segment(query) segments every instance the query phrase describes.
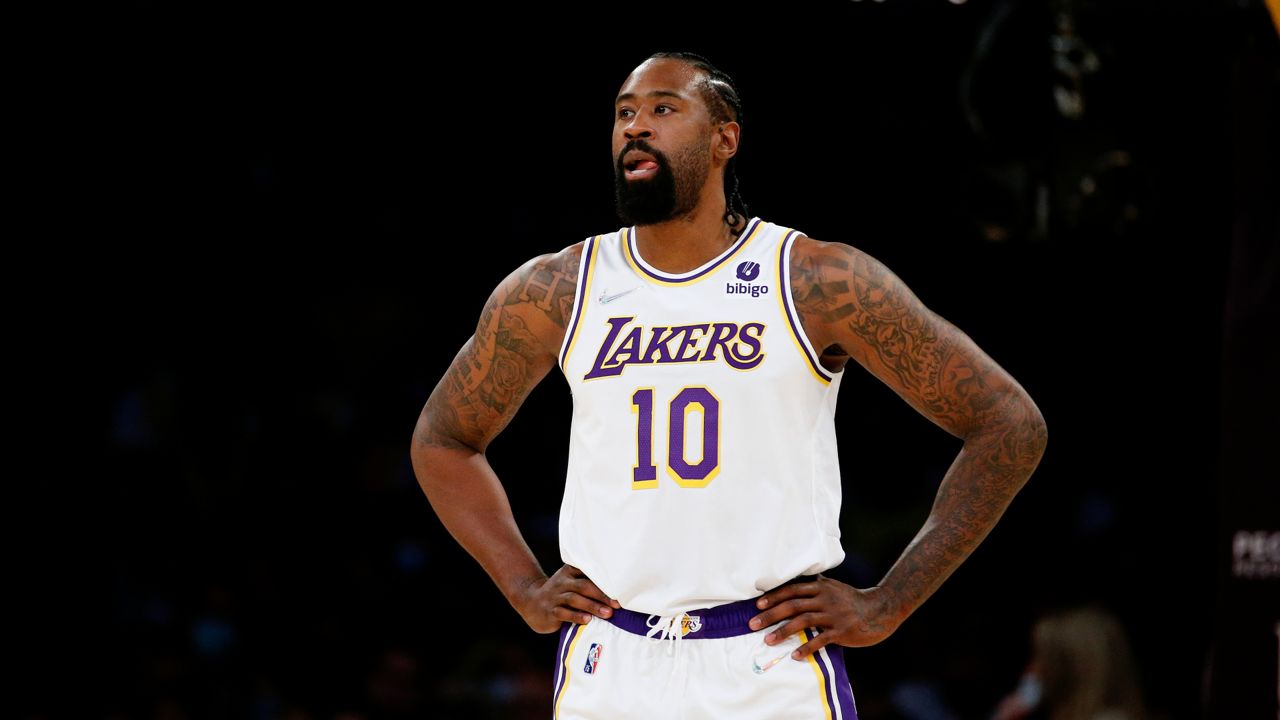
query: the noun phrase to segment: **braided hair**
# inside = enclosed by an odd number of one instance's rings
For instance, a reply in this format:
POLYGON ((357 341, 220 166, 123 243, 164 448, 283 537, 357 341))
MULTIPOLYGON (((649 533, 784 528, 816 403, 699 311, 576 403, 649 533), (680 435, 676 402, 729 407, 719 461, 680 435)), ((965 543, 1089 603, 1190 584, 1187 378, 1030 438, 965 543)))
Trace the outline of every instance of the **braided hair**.
MULTIPOLYGON (((738 92, 731 78, 711 64, 705 57, 690 52, 673 51, 653 53, 648 59, 666 58, 680 60, 705 73, 708 77, 699 87, 703 100, 715 122, 742 121, 742 107, 738 92)), ((726 164, 723 177, 725 190, 726 208, 725 220, 731 228, 737 228, 739 214, 744 224, 750 216, 739 190, 739 183, 736 173, 736 154, 726 164)))

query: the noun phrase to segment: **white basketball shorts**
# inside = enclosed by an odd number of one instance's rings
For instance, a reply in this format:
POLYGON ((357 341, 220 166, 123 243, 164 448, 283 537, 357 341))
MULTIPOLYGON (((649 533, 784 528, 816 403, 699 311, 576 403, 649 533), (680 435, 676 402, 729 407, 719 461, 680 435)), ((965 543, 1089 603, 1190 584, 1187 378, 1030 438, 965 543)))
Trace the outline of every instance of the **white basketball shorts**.
POLYGON ((784 623, 752 632, 746 623, 759 612, 754 598, 664 618, 619 608, 608 620, 592 616, 587 624, 564 622, 560 631, 554 684, 553 713, 555 720, 721 720, 858 720, 841 646, 830 643, 803 660, 792 659, 791 653, 818 633, 810 627, 773 646, 764 645, 764 637, 784 623))

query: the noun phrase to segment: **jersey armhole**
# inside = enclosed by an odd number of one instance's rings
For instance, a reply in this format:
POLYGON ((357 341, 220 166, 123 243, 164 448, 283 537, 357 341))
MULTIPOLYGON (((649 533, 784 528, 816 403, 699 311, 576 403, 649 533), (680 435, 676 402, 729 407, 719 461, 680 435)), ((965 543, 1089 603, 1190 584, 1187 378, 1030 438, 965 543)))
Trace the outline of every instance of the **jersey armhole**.
POLYGON ((820 355, 816 352, 805 333, 793 298, 790 274, 790 256, 792 248, 797 238, 806 235, 798 230, 786 229, 786 234, 780 248, 778 266, 778 282, 780 289, 779 297, 790 332, 800 352, 805 358, 815 378, 825 384, 830 384, 834 376, 838 375, 843 371, 832 372, 823 367, 819 361, 820 355))
POLYGON ((595 259, 601 236, 595 236, 587 239, 580 258, 578 274, 578 280, 573 307, 570 314, 570 321, 561 345, 558 363, 563 374, 567 377, 566 365, 576 339, 581 317, 590 289, 591 279, 595 266, 595 259))

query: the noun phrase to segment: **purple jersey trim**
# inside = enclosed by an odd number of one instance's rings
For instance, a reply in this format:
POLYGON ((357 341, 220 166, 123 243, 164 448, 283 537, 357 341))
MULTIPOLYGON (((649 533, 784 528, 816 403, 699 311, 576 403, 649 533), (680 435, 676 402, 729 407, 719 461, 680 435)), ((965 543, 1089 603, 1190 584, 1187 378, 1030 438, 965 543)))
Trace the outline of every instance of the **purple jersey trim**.
POLYGON ((787 260, 791 243, 799 233, 793 230, 786 236, 781 244, 778 264, 779 272, 779 283, 787 318, 793 332, 813 370, 822 378, 828 382, 832 381, 832 377, 817 361, 810 352, 808 345, 804 340, 803 329, 796 321, 796 314, 792 305, 789 280, 788 276, 789 266, 787 260))
MULTIPOLYGON (((749 634, 755 631, 749 627, 748 622, 761 612, 756 606, 757 598, 750 598, 704 609, 690 610, 686 614, 700 618, 701 627, 697 631, 684 634, 681 639, 721 639, 749 634)), ((619 628, 637 635, 647 636, 651 629, 648 623, 650 618, 655 616, 622 608, 613 611, 612 617, 606 619, 619 628)), ((798 577, 784 584, 815 581, 818 576, 811 575, 798 577)))
POLYGON ((829 644, 820 649, 827 652, 833 668, 836 691, 842 713, 845 720, 857 720, 858 716, 851 686, 849 682, 842 647, 834 644, 829 644))
POLYGON ((590 275, 592 253, 595 243, 599 240, 599 236, 595 236, 588 242, 583 251, 584 255, 584 260, 581 265, 575 313, 567 333, 560 358, 560 365, 563 371, 567 353, 572 344, 573 336, 587 300, 586 294, 587 290, 586 286, 590 275))
POLYGON ((566 680, 566 665, 568 650, 572 643, 575 636, 582 626, 576 623, 565 621, 562 625, 559 633, 561 641, 559 650, 557 654, 557 661, 555 675, 556 681, 553 696, 553 708, 555 707, 566 680))
POLYGON ((626 233, 627 249, 635 261, 635 265, 643 272, 650 277, 664 282, 681 283, 692 281, 713 271, 719 267, 728 259, 734 255, 751 236, 755 229, 762 221, 755 217, 743 231, 738 240, 711 265, 698 273, 687 277, 675 277, 655 272, 646 267, 642 261, 635 243, 635 226, 631 226, 626 233))
MULTIPOLYGON (((832 678, 825 663, 824 663, 820 654, 821 649, 816 653, 812 653, 814 660, 824 680, 824 690, 827 703, 829 707, 834 709, 836 705, 833 695, 832 678)), ((807 642, 812 640, 818 636, 817 631, 806 628, 803 632, 807 642)))

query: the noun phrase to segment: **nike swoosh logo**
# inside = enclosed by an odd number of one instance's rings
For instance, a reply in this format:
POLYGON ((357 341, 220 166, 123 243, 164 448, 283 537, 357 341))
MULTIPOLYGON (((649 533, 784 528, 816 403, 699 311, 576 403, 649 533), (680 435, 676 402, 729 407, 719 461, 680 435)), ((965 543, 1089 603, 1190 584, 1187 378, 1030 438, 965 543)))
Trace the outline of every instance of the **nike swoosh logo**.
POLYGON ((636 286, 632 288, 612 295, 608 295, 603 292, 599 298, 599 302, 602 304, 608 304, 638 289, 636 286))

